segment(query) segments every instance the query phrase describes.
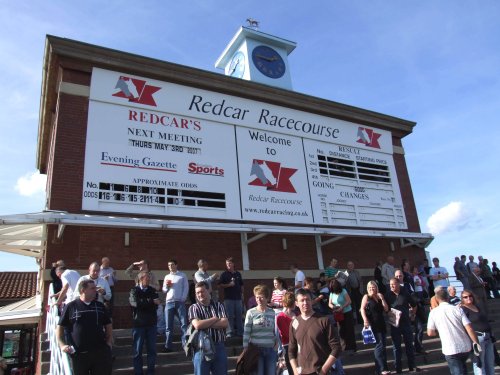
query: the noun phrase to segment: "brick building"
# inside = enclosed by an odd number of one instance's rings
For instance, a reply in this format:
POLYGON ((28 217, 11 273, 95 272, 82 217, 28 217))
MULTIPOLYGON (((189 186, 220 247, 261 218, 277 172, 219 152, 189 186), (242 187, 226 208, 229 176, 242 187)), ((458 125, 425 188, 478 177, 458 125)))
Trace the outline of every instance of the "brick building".
MULTIPOLYGON (((309 276, 317 277, 334 256, 343 268, 348 260, 353 260, 364 277, 372 277, 375 262, 393 253, 397 261, 406 258, 416 265, 425 258, 425 248, 432 239, 431 235, 421 233, 401 140, 412 132, 416 123, 245 79, 240 79, 48 35, 44 60, 37 157, 37 168, 48 177, 46 211, 38 214, 2 217, 4 225, 28 225, 39 228, 37 240, 19 250, 40 258, 43 275, 42 292, 47 302, 50 266, 58 259, 64 259, 69 267, 85 273, 89 264, 107 255, 117 272, 115 327, 130 327, 130 310, 127 304, 127 294, 132 284, 123 271, 133 262, 145 258, 150 260, 153 270, 161 279, 166 274, 168 259, 177 259, 181 270, 190 275, 195 272, 197 259, 206 258, 212 271, 223 271, 226 257, 233 256, 237 267, 244 275, 247 296, 256 283, 264 281, 270 285, 274 276, 294 278, 288 267, 293 261, 309 276), (218 129, 219 121, 232 124, 231 136, 241 137, 254 126, 244 118, 246 107, 250 117, 259 104, 262 108, 257 129, 261 142, 277 143, 278 153, 295 142, 300 143, 301 158, 305 149, 318 151, 309 162, 319 169, 320 181, 348 180, 345 197, 367 199, 373 189, 380 196, 380 185, 384 185, 391 204, 399 202, 401 207, 379 208, 375 202, 363 212, 356 203, 350 206, 341 200, 338 207, 331 201, 288 200, 290 210, 304 204, 303 214, 310 221, 262 218, 248 214, 255 206, 264 213, 272 205, 261 203, 278 190, 278 182, 271 186, 254 180, 242 183, 242 150, 227 147, 225 129, 221 124, 220 140, 215 136, 202 138, 209 146, 182 146, 199 157, 213 151, 225 166, 224 182, 196 182, 199 177, 184 173, 177 187, 156 184, 154 178, 134 177, 128 185, 102 170, 91 166, 91 154, 99 158, 99 168, 106 164, 121 164, 116 176, 138 170, 138 166, 126 165, 134 158, 126 153, 158 147, 158 140, 148 139, 159 123, 165 129, 175 127, 177 132, 162 133, 167 160, 141 169, 160 168, 165 176, 179 167, 172 150, 179 146, 165 138, 196 142, 195 130, 218 129), (334 145, 303 134, 294 137, 290 131, 306 131, 319 122, 324 125, 319 131, 337 123, 341 132, 357 134, 350 145, 334 145), (117 112, 116 129, 122 124, 127 147, 120 159, 105 147, 114 150, 107 128, 111 111, 117 112), (265 111, 284 114, 283 126, 290 125, 287 135, 275 124, 267 133, 258 127, 272 124, 272 117, 264 118, 265 111), (313 118, 316 124, 293 128, 292 116, 313 118), (380 136, 382 152, 372 148, 374 144, 363 140, 363 134, 380 136), (123 82, 147 91, 144 96, 140 93, 125 94, 123 82), (163 92, 170 92, 168 107, 160 109, 163 92), (317 145, 335 150, 335 158, 324 155, 317 145), (260 194, 242 197, 246 190, 258 186, 260 194), (223 194, 211 195, 210 186, 225 189, 223 194), (148 205, 129 204, 135 199, 148 199, 148 205), (186 91, 192 100, 179 110, 186 91), (148 185, 149 195, 137 192, 141 185, 148 185), (368 173, 364 186, 358 182, 362 172, 368 173), (261 205, 254 206, 249 197, 257 197, 261 205), (190 130, 189 138, 181 138, 181 132, 190 130), (208 209, 195 213, 205 203, 208 209), (102 94, 107 84, 110 94, 102 94), (207 97, 218 99, 208 104, 207 97), (160 123, 168 117, 169 124, 160 123), (103 148, 96 152, 97 143, 103 148)), ((298 183, 290 177, 289 184, 308 192, 303 197, 329 196, 308 188, 306 175, 315 172, 302 164, 303 183, 298 183)), ((267 162, 261 154, 253 162, 273 169, 278 162, 267 162)), ((204 166, 212 175, 218 162, 214 156, 204 166)), ((297 154, 291 152, 280 160, 283 166, 297 154)), ((322 184, 338 191, 340 185, 322 184)))

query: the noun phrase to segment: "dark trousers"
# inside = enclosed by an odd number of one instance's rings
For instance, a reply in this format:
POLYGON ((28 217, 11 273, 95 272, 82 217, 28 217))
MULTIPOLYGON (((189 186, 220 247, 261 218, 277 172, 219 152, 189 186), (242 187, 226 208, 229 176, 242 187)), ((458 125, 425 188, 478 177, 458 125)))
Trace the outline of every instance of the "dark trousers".
POLYGON ((356 313, 356 321, 358 324, 363 323, 363 320, 359 311, 361 306, 362 295, 359 290, 360 289, 352 289, 349 294, 350 294, 351 299, 352 303, 352 308, 356 313))
POLYGON ((424 350, 423 347, 423 339, 424 327, 424 323, 418 315, 417 316, 413 322, 415 330, 414 339, 414 345, 416 352, 421 352, 424 350))
POLYGON ((408 322, 401 322, 399 327, 395 327, 391 326, 391 336, 393 343, 393 351, 395 362, 395 367, 398 372, 402 371, 402 350, 401 346, 402 342, 401 338, 403 337, 403 340, 405 344, 405 349, 408 362, 408 367, 411 369, 415 367, 415 356, 413 344, 413 337, 412 333, 411 326, 408 322))
POLYGON ((103 347, 97 348, 94 350, 82 353, 76 353, 71 356, 72 361, 73 373, 75 375, 110 375, 112 371, 112 358, 111 349, 107 344, 103 347))
POLYGON ((467 369, 466 362, 469 356, 469 355, 468 351, 467 353, 460 353, 452 355, 445 355, 445 358, 448 364, 448 365, 451 375, 467 375, 467 369))
POLYGON ((286 366, 286 367, 288 371, 289 375, 291 375, 293 374, 293 370, 291 365, 290 362, 288 352, 288 343, 287 345, 283 345, 283 349, 286 366))
POLYGON ((110 300, 105 302, 105 304, 106 310, 110 318, 112 319, 114 303, 115 296, 114 285, 112 288, 110 285, 111 294, 111 298, 110 300))
POLYGON ((492 278, 483 278, 483 279, 487 284, 485 287, 487 298, 491 298, 491 296, 490 292, 493 293, 493 298, 500 298, 499 292, 498 292, 495 280, 492 278))
POLYGON ((356 351, 357 349, 355 336, 354 327, 353 315, 352 310, 344 314, 344 320, 337 323, 340 325, 339 332, 340 337, 344 343, 344 350, 352 350, 356 351))

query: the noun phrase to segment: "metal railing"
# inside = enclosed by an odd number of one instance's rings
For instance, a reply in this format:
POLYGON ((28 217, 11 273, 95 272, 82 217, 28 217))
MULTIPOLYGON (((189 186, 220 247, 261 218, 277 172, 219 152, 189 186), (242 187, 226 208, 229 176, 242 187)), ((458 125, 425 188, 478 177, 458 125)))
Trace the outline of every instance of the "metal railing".
POLYGON ((457 276, 449 276, 449 282, 451 286, 455 287, 455 288, 457 292, 457 296, 460 297, 460 295, 464 288, 463 289, 463 284, 455 277, 457 276))
MULTIPOLYGON (((59 320, 58 307, 54 298, 49 299, 49 309, 47 313, 46 328, 47 339, 49 342, 50 354, 50 370, 49 375, 73 375, 69 355, 61 351, 59 347, 56 335, 56 329, 59 320)), ((49 292, 49 296, 53 294, 53 285, 50 283, 49 292)))

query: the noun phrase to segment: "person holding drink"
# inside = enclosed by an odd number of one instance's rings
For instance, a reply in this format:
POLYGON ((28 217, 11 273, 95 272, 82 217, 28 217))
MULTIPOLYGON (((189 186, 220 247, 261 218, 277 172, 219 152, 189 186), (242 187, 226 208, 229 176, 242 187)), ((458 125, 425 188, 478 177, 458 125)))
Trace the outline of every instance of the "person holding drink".
POLYGON ((166 337, 165 342, 164 352, 172 352, 172 336, 174 325, 174 317, 177 316, 181 325, 182 335, 181 340, 184 347, 186 338, 185 337, 188 325, 187 318, 187 313, 185 303, 188 295, 189 287, 187 278, 185 274, 178 270, 178 265, 176 259, 172 259, 168 261, 169 274, 166 275, 164 279, 163 290, 166 294, 165 315, 165 321, 166 325, 165 332, 166 337))
POLYGON ((89 274, 81 277, 76 284, 76 288, 74 294, 74 299, 78 299, 80 296, 79 290, 79 286, 83 280, 93 280, 95 284, 96 290, 96 300, 102 303, 110 301, 112 294, 109 284, 105 279, 99 276, 100 266, 97 262, 92 262, 89 267, 89 274))

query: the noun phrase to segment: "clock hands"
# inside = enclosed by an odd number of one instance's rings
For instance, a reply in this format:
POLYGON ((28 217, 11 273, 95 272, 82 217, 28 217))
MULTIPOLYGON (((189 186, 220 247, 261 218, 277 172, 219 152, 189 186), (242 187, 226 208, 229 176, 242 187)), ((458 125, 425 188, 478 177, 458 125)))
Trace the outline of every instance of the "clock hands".
POLYGON ((272 62, 278 60, 278 57, 277 56, 273 56, 271 57, 265 56, 258 54, 257 53, 256 57, 263 59, 267 61, 272 62))
POLYGON ((240 62, 240 61, 239 57, 235 62, 235 64, 233 68, 229 74, 230 75, 232 75, 234 73, 240 62))
POLYGON ((264 45, 259 45, 254 48, 252 52, 252 58, 253 66, 261 73, 265 76, 273 79, 277 79, 282 77, 285 73, 286 69, 286 64, 279 52, 268 46, 264 45))

